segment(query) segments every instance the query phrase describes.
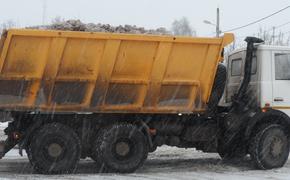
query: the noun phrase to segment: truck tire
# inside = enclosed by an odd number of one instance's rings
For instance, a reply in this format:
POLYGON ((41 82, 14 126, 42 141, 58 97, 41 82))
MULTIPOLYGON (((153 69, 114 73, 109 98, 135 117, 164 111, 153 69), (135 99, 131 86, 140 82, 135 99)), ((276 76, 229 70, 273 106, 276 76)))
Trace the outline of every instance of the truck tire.
POLYGON ((30 144, 28 145, 27 146, 25 150, 28 158, 31 165, 33 166, 32 161, 31 153, 31 149, 30 144))
POLYGON ((149 146, 145 136, 136 126, 129 124, 117 124, 105 129, 102 133, 99 140, 96 141, 96 145, 98 145, 99 149, 97 149, 99 157, 104 166, 106 170, 110 172, 129 173, 133 172, 143 164, 148 155, 149 146))
POLYGON ((102 145, 104 131, 102 130, 101 130, 97 133, 96 133, 95 137, 93 138, 95 138, 92 142, 92 144, 90 158, 95 161, 98 165, 102 165, 103 164, 101 160, 100 153, 100 149, 101 143, 102 145))
POLYGON ((275 124, 266 124, 261 126, 253 136, 250 143, 249 147, 249 151, 252 159, 256 165, 259 169, 270 169, 282 167, 286 162, 288 160, 289 152, 289 142, 288 137, 284 129, 281 125, 275 124))
POLYGON ((214 82, 212 89, 211 95, 208 102, 207 107, 207 115, 210 116, 214 116, 217 110, 218 106, 218 104, 223 94, 225 88, 227 76, 227 72, 226 68, 223 64, 219 64, 217 70, 214 82))
POLYGON ((157 149, 157 145, 153 145, 149 150, 150 153, 152 153, 156 151, 157 149))
POLYGON ((70 128, 64 125, 57 123, 48 124, 44 125, 36 132, 32 138, 28 152, 29 152, 29 158, 33 167, 37 172, 45 174, 49 174, 70 173, 74 172, 77 164, 80 159, 81 151, 80 140, 76 133, 70 128))

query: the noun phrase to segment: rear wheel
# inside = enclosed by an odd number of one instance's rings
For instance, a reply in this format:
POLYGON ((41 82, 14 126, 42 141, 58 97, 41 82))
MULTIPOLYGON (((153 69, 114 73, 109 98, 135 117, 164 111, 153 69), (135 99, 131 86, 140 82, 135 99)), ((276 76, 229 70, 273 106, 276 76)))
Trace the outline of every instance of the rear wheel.
POLYGON ((149 147, 146 138, 142 132, 135 126, 130 124, 119 124, 105 129, 104 130, 97 141, 96 141, 98 156, 100 160, 108 171, 118 172, 123 173, 127 173, 134 172, 137 168, 141 166, 147 157, 149 147))
POLYGON ((153 145, 149 150, 150 153, 152 153, 156 151, 157 149, 157 145, 153 145))
POLYGON ((288 159, 289 153, 289 140, 287 135, 284 129, 281 125, 275 124, 267 124, 262 126, 258 129, 258 130, 253 136, 251 140, 249 150, 252 158, 258 168, 263 169, 269 169, 281 167, 285 164, 288 159))
POLYGON ((30 145, 28 145, 25 150, 30 163, 32 165, 31 161, 32 162, 31 152, 31 148, 30 145))
POLYGON ((72 173, 75 169, 78 162, 80 158, 81 150, 80 141, 76 133, 70 128, 64 125, 57 123, 48 124, 43 126, 36 132, 32 138, 30 145, 28 149, 28 155, 31 163, 36 171, 42 173, 46 174, 67 173, 72 173))
POLYGON ((100 146, 102 145, 103 135, 104 134, 103 130, 100 130, 94 137, 94 141, 93 139, 92 144, 90 158, 95 161, 98 165, 102 165, 103 164, 100 156, 100 146))

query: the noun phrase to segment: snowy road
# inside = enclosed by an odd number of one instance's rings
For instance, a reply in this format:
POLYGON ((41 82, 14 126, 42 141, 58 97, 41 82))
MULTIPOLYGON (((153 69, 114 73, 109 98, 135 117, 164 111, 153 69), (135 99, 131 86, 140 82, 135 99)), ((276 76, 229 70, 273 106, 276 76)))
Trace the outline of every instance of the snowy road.
POLYGON ((98 173, 98 169, 95 165, 94 162, 88 159, 82 160, 79 164, 76 174, 70 175, 50 175, 52 176, 35 174, 26 157, 19 157, 17 150, 13 150, 7 154, 5 158, 0 161, 0 179, 103 179, 107 180, 118 179, 126 180, 135 179, 159 179, 163 180, 178 179, 232 179, 230 180, 241 179, 290 179, 290 159, 284 168, 266 171, 255 170, 249 158, 236 163, 226 163, 221 161, 217 154, 207 154, 195 151, 191 149, 181 149, 164 146, 158 149, 156 152, 151 154, 143 167, 133 174, 120 175, 116 174, 102 174, 98 173))
MULTIPOLYGON (((83 180, 88 179, 102 179, 107 180, 122 179, 120 180, 147 179, 170 180, 177 179, 182 180, 191 179, 221 179, 223 180, 228 179, 232 180, 241 179, 281 179, 290 180, 290 158, 284 168, 266 171, 256 170, 255 169, 249 158, 247 158, 239 162, 231 163, 227 163, 222 161, 217 154, 208 154, 196 151, 193 149, 186 149, 164 146, 157 149, 157 151, 149 155, 148 159, 143 166, 136 173, 123 175, 117 174, 100 174, 98 168, 93 161, 89 159, 83 160, 79 163, 76 174, 70 175, 39 175, 34 172, 26 156, 21 157, 16 149, 11 150, 0 162, 0 180, 5 179, 75 179, 79 179, 83 180)), ((0 139, 4 139, 3 129, 7 126, 7 123, 0 123, 0 139)))

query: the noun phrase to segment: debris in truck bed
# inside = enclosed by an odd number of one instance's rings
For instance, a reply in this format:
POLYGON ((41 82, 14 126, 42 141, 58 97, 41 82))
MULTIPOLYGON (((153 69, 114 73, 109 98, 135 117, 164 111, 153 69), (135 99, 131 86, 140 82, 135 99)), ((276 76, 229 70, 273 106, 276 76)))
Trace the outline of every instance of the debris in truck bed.
POLYGON ((27 27, 27 29, 42 29, 55 30, 76 31, 97 32, 102 32, 119 33, 140 34, 145 34, 166 35, 171 35, 171 32, 164 28, 163 27, 155 29, 146 29, 143 27, 138 27, 135 25, 126 25, 122 26, 122 25, 117 26, 113 26, 109 24, 105 24, 97 23, 99 24, 89 23, 84 23, 79 20, 68 20, 66 21, 58 21, 53 23, 49 25, 37 26, 27 27))

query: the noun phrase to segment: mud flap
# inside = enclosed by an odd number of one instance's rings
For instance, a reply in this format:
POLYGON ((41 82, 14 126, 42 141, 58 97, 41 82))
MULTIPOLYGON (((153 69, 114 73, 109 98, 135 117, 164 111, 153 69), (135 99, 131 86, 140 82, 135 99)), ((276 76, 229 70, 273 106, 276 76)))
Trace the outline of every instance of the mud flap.
POLYGON ((4 154, 5 145, 5 141, 0 141, 0 159, 2 159, 4 157, 5 153, 4 154))
POLYGON ((0 141, 0 159, 2 159, 8 151, 9 152, 12 148, 16 147, 15 146, 18 142, 18 141, 13 139, 13 138, 8 136, 8 138, 4 141, 0 141))

